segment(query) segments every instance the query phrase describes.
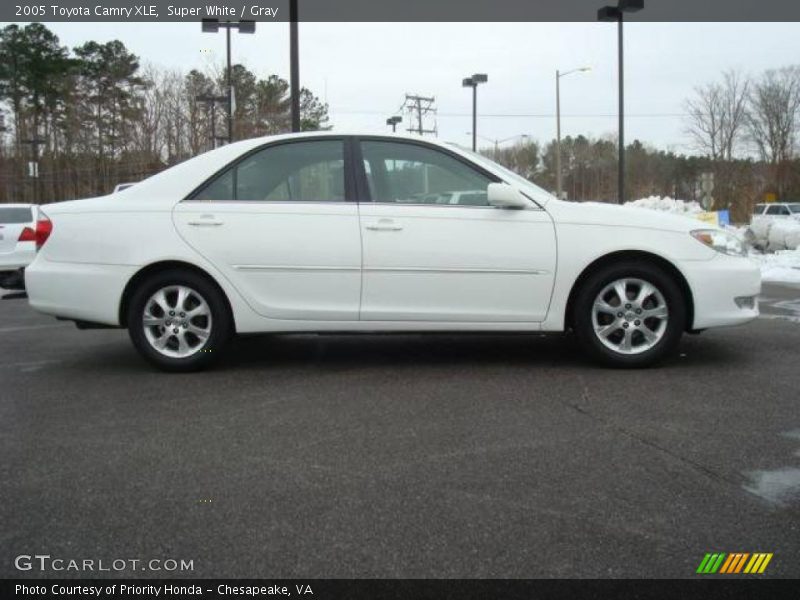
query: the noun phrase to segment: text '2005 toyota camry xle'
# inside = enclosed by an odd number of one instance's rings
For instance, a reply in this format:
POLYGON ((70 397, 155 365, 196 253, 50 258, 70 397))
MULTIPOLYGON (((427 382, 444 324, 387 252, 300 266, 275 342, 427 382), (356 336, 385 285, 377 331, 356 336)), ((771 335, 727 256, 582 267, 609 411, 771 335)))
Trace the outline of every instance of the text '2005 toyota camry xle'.
POLYGON ((494 162, 462 149, 417 138, 314 132, 240 141, 190 159, 112 196, 46 205, 40 218, 43 242, 25 277, 31 305, 40 311, 74 321, 80 326, 125 326, 142 356, 167 370, 191 370, 208 365, 236 332, 539 332, 574 331, 581 346, 592 356, 612 366, 647 366, 674 350, 683 332, 744 323, 758 316, 759 271, 735 235, 688 218, 613 205, 563 202, 494 162))

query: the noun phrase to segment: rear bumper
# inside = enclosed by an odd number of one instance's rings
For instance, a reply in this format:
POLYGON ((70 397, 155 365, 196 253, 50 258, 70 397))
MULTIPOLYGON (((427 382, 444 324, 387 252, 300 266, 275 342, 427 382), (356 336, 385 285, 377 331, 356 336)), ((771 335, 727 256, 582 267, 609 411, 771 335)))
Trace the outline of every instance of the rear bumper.
POLYGON ((742 324, 751 321, 759 316, 757 298, 761 290, 761 276, 759 267, 755 262, 743 257, 736 257, 720 254, 707 261, 686 261, 681 265, 692 291, 694 303, 694 320, 691 329, 701 329, 742 324), (737 299, 753 298, 752 306, 737 304, 737 299))
POLYGON ((25 270, 25 282, 30 305, 40 312, 64 318, 115 326, 119 324, 119 309, 121 297, 126 284, 135 272, 137 267, 120 265, 105 265, 55 262, 46 260, 40 256, 25 270))

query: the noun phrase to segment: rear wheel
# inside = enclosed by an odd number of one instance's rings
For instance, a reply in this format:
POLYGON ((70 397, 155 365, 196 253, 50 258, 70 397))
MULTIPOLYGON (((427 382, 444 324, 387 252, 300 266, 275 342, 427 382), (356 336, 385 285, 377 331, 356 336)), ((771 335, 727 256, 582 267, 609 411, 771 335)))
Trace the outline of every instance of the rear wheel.
POLYGON ((671 276, 663 270, 646 262, 629 262, 606 266, 588 278, 579 291, 574 306, 574 321, 575 332, 583 349, 591 356, 607 365, 619 367, 643 367, 651 365, 675 350, 685 327, 686 317, 685 303, 680 288, 671 276))
POLYGON ((128 307, 127 322, 130 337, 137 350, 149 361, 161 369, 171 371, 191 371, 208 367, 221 353, 233 332, 232 321, 226 302, 218 288, 202 276, 188 271, 171 270, 158 273, 145 280, 134 292, 128 307))

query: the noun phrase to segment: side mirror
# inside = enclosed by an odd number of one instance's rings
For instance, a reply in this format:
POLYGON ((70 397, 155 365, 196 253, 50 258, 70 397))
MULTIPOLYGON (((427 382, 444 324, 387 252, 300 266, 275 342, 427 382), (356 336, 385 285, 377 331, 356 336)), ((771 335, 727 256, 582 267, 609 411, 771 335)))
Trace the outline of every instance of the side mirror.
POLYGON ((508 184, 502 183, 489 183, 487 190, 487 196, 489 205, 500 208, 507 208, 520 209, 528 207, 530 203, 520 192, 508 184))

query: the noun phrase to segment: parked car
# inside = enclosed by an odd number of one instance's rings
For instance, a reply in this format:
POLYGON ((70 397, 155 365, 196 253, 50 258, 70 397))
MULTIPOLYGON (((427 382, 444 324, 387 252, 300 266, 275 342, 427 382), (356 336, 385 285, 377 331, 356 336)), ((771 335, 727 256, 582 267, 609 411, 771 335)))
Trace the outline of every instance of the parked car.
POLYGON ((752 221, 763 220, 789 219, 800 220, 800 202, 781 202, 779 203, 774 203, 756 204, 754 207, 752 221))
POLYGON ((414 137, 340 134, 331 132, 282 135, 237 142, 195 157, 137 184, 126 192, 126 203, 103 197, 44 206, 53 229, 25 276, 31 305, 39 311, 75 321, 81 327, 125 327, 139 353, 162 369, 182 371, 204 367, 220 356, 234 333, 273 332, 559 332, 571 329, 588 354, 613 366, 634 367, 649 365, 674 351, 683 332, 744 323, 758 316, 759 271, 736 236, 693 219, 614 205, 564 202, 490 160, 460 148, 414 137), (483 204, 436 204, 425 199, 450 190, 487 190, 483 204))
POLYGON ((24 289, 24 283, 23 270, 32 262, 36 255, 37 241, 37 229, 36 222, 37 206, 28 204, 0 204, 0 287, 8 289, 24 289))

